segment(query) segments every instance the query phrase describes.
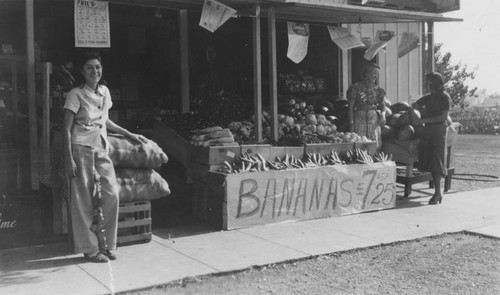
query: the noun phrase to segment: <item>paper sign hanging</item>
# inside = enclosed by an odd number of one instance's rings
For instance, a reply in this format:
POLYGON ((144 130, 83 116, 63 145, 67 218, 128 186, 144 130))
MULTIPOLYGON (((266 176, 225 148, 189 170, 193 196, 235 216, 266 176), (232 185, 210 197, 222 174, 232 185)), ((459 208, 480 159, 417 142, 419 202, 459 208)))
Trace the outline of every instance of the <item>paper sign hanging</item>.
POLYGON ((234 9, 214 0, 205 0, 199 24, 202 27, 213 33, 223 24, 238 12, 234 9))
POLYGON ((364 58, 367 60, 372 60, 387 44, 390 40, 394 37, 395 33, 394 31, 379 30, 376 34, 375 38, 365 53, 364 58))
POLYGON ((287 57, 296 63, 300 63, 304 59, 307 54, 308 48, 308 42, 310 33, 309 28, 309 24, 292 22, 287 22, 288 30, 288 41, 289 43, 287 53, 287 57))
POLYGON ((414 49, 418 47, 419 43, 419 37, 417 33, 413 32, 404 32, 400 41, 398 48, 398 57, 400 58, 412 51, 414 49))
POLYGON ((75 45, 75 47, 111 48, 110 37, 109 12, 109 7, 108 2, 88 0, 75 0, 74 13, 75 45))
POLYGON ((331 38, 334 43, 340 48, 344 50, 360 47, 365 47, 364 43, 360 41, 357 37, 351 34, 347 28, 328 26, 328 30, 331 38))

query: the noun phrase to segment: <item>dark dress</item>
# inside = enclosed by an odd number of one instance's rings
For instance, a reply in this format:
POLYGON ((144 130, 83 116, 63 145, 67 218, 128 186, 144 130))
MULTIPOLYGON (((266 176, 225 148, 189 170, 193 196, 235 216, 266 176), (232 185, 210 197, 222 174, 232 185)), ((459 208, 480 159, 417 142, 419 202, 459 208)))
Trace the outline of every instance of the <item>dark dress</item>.
MULTIPOLYGON (((423 135, 421 139, 419 150, 419 168, 424 171, 441 174, 442 176, 446 176, 445 158, 446 156, 446 142, 447 122, 446 121, 425 124, 423 135)), ((416 102, 422 109, 422 119, 439 116, 442 112, 450 109, 450 104, 451 98, 447 92, 440 92, 442 93, 429 94, 421 98, 416 102)))

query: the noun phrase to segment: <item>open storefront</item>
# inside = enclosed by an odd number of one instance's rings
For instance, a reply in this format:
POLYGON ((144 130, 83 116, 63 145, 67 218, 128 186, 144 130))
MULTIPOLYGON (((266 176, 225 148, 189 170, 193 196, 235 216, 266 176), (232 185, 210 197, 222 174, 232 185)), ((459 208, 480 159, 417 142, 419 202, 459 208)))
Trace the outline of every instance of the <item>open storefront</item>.
MULTIPOLYGON (((188 222, 194 217, 203 222, 209 222, 211 212, 223 211, 216 202, 214 210, 207 195, 209 189, 204 183, 210 170, 216 170, 221 163, 211 162, 204 158, 193 161, 193 150, 210 156, 210 147, 194 148, 189 143, 192 130, 216 126, 227 128, 231 122, 251 122, 237 145, 223 147, 225 154, 241 152, 243 145, 278 144, 283 131, 279 122, 284 106, 292 100, 306 103, 306 107, 321 108, 324 101, 334 104, 358 78, 364 49, 343 50, 332 40, 328 27, 345 29, 360 40, 364 38, 374 40, 378 31, 394 31, 394 38, 386 44, 385 53, 376 54, 373 59, 381 68, 380 86, 385 89, 390 102, 408 102, 419 98, 424 91, 423 74, 433 68, 432 38, 433 22, 456 20, 444 17, 441 13, 459 8, 458 1, 311 1, 219 1, 235 10, 235 14, 213 32, 199 26, 204 0, 177 1, 108 1, 110 46, 100 49, 105 67, 104 77, 112 93, 114 105, 110 115, 119 124, 155 139, 171 159, 160 171, 171 186, 172 196, 152 201, 153 228, 188 222), (308 47, 305 56, 297 63, 287 57, 290 21, 308 32, 308 47), (398 45, 406 32, 419 36, 419 46, 398 58, 398 45)), ((6 115, 2 126, 2 193, 5 197, 2 204, 2 224, 17 222, 17 227, 2 228, 2 235, 16 236, 33 236, 19 243, 28 243, 45 234, 64 234, 68 231, 64 196, 60 189, 60 144, 61 104, 69 87, 67 71, 71 72, 72 55, 79 50, 75 43, 75 1, 5 1, 1 3, 1 40, 4 50, 0 57, 6 115)), ((288 142, 280 153, 294 153, 292 147, 301 146, 288 142)), ((271 148, 261 151, 271 155, 271 148)))

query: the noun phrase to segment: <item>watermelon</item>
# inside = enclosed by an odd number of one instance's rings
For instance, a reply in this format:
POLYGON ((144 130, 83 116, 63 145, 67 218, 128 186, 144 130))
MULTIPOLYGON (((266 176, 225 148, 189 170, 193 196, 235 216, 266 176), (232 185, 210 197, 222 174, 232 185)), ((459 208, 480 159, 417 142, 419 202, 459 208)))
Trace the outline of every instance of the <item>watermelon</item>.
POLYGON ((386 140, 388 139, 392 139, 394 137, 395 131, 394 133, 395 129, 394 128, 388 125, 385 125, 381 127, 381 133, 382 139, 386 140))
POLYGON ((389 106, 389 107, 393 113, 398 113, 402 111, 407 111, 410 107, 408 103, 404 102, 397 102, 389 106))
POLYGON ((419 111, 412 108, 410 108, 406 111, 400 112, 400 114, 401 114, 396 123, 397 126, 411 125, 415 126, 417 125, 421 125, 421 116, 419 111))
POLYGON ((386 121, 387 125, 388 125, 392 127, 396 127, 397 125, 398 120, 401 115, 402 114, 396 113, 390 114, 392 115, 387 116, 386 121))
POLYGON ((390 115, 392 115, 392 110, 388 107, 386 105, 385 110, 385 114, 386 118, 390 115))
POLYGON ((424 126, 422 125, 417 125, 419 126, 414 126, 415 134, 415 138, 421 138, 423 135, 424 130, 424 126))
POLYGON ((415 129, 410 125, 405 125, 401 127, 400 127, 397 133, 397 139, 403 141, 411 140, 411 139, 415 138, 415 129))

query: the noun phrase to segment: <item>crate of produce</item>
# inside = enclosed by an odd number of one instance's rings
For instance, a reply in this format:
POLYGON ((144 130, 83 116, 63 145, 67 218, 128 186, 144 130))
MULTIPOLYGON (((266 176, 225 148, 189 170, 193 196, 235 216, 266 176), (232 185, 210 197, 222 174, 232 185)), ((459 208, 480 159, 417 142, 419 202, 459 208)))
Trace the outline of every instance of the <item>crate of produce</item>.
POLYGON ((241 147, 241 154, 247 153, 252 154, 259 153, 264 159, 269 160, 270 160, 271 152, 271 145, 265 144, 243 144, 239 147, 241 147))
POLYGON ((312 144, 306 143, 304 146, 304 152, 307 153, 315 153, 320 154, 323 156, 330 154, 332 150, 333 151, 336 152, 339 156, 343 156, 344 155, 349 151, 355 150, 354 149, 354 143, 310 143, 312 144))
POLYGON ((241 151, 241 147, 236 143, 232 145, 222 146, 217 146, 201 147, 192 145, 190 146, 191 152, 191 163, 198 163, 204 165, 220 165, 224 163, 224 161, 233 162, 235 158, 239 156, 241 151))
POLYGON ((269 160, 274 161, 277 157, 281 158, 287 154, 289 155, 293 155, 295 158, 302 159, 304 155, 304 146, 271 146, 270 151, 269 160))
POLYGON ((151 201, 135 201, 137 202, 120 203, 119 208, 118 233, 117 244, 121 245, 140 241, 147 242, 151 241, 152 237, 151 201))
POLYGON ((383 163, 359 164, 324 166, 299 169, 226 174, 215 172, 209 172, 209 177, 206 200, 207 207, 206 212, 223 230, 249 227, 258 225, 330 217, 336 217, 370 211, 386 209, 395 207, 396 197, 396 165, 392 161, 383 163))
POLYGON ((354 143, 354 147, 355 149, 359 149, 369 152, 367 153, 373 156, 377 151, 377 143, 374 141, 367 141, 365 142, 356 142, 354 143))

